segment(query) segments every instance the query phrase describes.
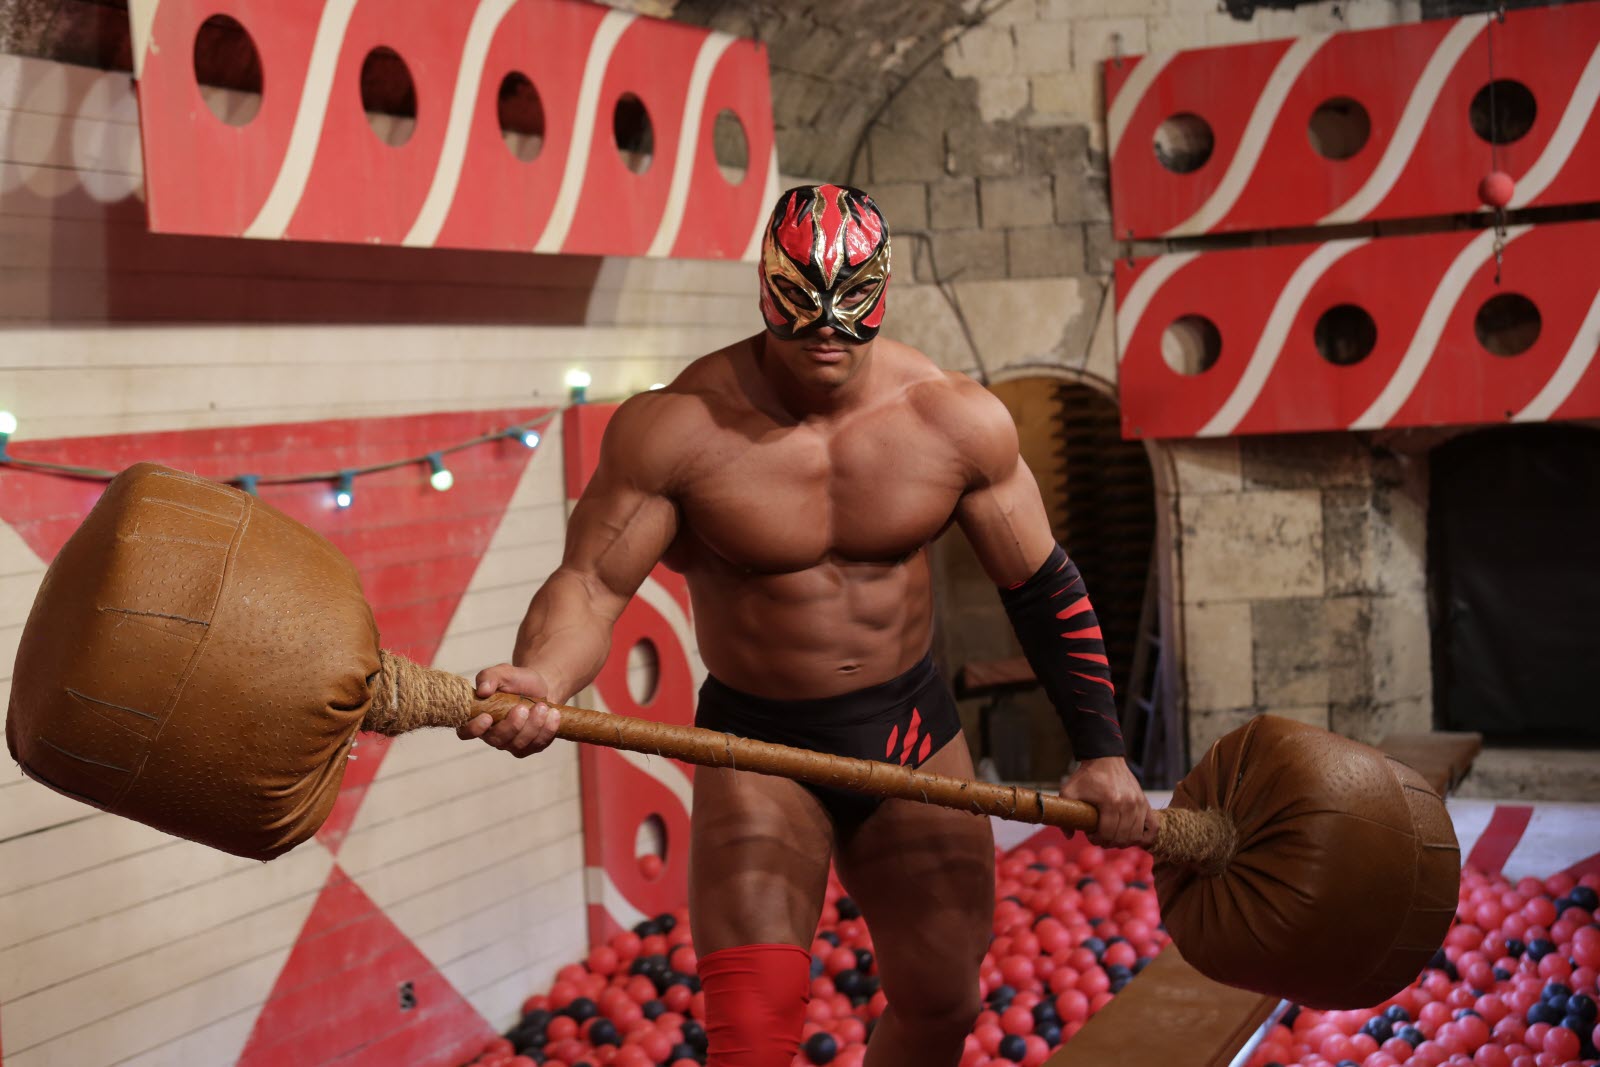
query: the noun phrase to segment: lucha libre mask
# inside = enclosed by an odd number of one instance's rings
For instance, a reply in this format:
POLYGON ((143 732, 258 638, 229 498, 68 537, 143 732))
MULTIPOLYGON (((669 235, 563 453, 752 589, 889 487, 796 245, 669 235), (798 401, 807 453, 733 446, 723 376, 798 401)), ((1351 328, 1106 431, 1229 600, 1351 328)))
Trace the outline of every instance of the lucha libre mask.
POLYGON ((845 186, 823 185, 794 187, 779 198, 765 231, 759 265, 761 310, 769 331, 785 341, 826 325, 857 343, 871 340, 878 333, 885 311, 885 293, 890 274, 890 242, 886 222, 873 200, 865 192, 845 186))

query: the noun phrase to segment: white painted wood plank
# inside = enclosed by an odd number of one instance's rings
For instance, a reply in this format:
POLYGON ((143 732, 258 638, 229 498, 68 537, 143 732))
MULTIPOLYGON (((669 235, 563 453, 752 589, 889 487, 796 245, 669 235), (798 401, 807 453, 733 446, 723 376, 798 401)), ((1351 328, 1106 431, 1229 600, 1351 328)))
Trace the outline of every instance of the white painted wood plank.
MULTIPOLYGON (((163 945, 137 956, 8 1002, 4 1033, 8 1048, 30 1048, 193 984, 208 981, 267 956, 283 957, 293 946, 320 892, 312 890, 214 929, 163 945)), ((241 991, 241 995, 263 1001, 270 987, 241 991)))
POLYGON ((259 1005, 252 1005, 141 1054, 118 1062, 118 1067, 185 1067, 189 1066, 234 1064, 245 1048, 259 1012, 259 1005))
POLYGON ((502 811, 484 814, 481 829, 367 871, 356 877, 363 889, 381 907, 412 898, 505 862, 507 858, 575 834, 581 827, 581 809, 576 797, 541 806, 537 811, 502 811))
POLYGON ((525 782, 530 775, 526 764, 482 744, 469 745, 447 730, 428 731, 456 748, 446 759, 403 775, 381 776, 368 789, 351 835, 362 833, 417 813, 432 810, 452 801, 488 792, 507 782, 525 782))
MULTIPOLYGON (((174 841, 171 836, 132 820, 95 812, 88 817, 43 833, 33 834, 0 843, 0 894, 10 894, 22 889, 63 878, 78 872, 131 855, 160 847, 174 841)), ((0 916, 5 913, 4 896, 0 896, 0 916)), ((0 760, 0 771, 5 770, 6 763, 0 760)), ((5 923, 0 922, 0 934, 4 929, 5 923)))
MULTIPOLYGON (((452 963, 512 934, 526 931, 555 915, 569 922, 572 914, 585 906, 583 873, 580 869, 560 874, 503 900, 486 902, 484 906, 430 932, 415 943, 438 968, 452 963)), ((534 951, 517 962, 519 967, 548 953, 534 951)), ((455 983, 458 989, 479 988, 487 982, 455 983)))
MULTIPOLYGON (((340 852, 340 864, 353 875, 367 873, 475 832, 480 826, 505 814, 521 813, 524 818, 548 817, 576 833, 581 825, 563 805, 576 795, 575 768, 558 765, 523 774, 475 792, 461 795, 403 819, 366 823, 351 832, 340 852)), ((523 761, 491 749, 479 742, 479 746, 513 764, 528 763, 549 753, 523 761)))
POLYGON ((0 110, 0 162, 62 167, 83 171, 107 172, 135 177, 142 175, 141 146, 138 125, 77 116, 65 122, 57 116, 12 110, 0 110))
MULTIPOLYGON (((106 1067, 175 1040, 193 1031, 198 1022, 222 1018, 263 1002, 288 953, 288 948, 205 981, 193 984, 112 1016, 80 1027, 49 1042, 15 1052, 7 1045, 5 1067, 106 1067)), ((168 1061, 171 1067, 181 1067, 177 1062, 168 1061)))
POLYGON ((97 810, 81 802, 62 796, 35 782, 22 778, 0 786, 0 843, 23 835, 42 832, 49 828, 91 816, 97 810))
POLYGON ((162 846, 96 866, 69 876, 0 897, 0 912, 6 919, 0 926, 0 950, 50 934, 125 908, 129 902, 166 896, 249 867, 250 861, 176 840, 162 846))
POLYGON ((138 901, 129 899, 124 909, 55 933, 0 951, 0 1003, 11 1002, 27 992, 38 990, 120 961, 130 959, 181 938, 188 937, 297 896, 320 889, 330 862, 327 852, 312 841, 268 864, 253 864, 234 873, 164 897, 138 901))
POLYGON ((529 882, 546 880, 553 875, 582 868, 582 839, 580 834, 573 834, 432 890, 388 905, 384 911, 413 942, 460 917, 464 900, 484 901, 513 895, 529 882))
MULTIPOLYGON (((701 326, 517 326, 483 325, 460 326, 364 324, 358 327, 305 325, 251 324, 248 329, 200 323, 191 325, 152 325, 133 332, 117 326, 27 327, 10 330, 0 351, 0 368, 195 366, 241 363, 296 367, 359 363, 386 369, 419 363, 471 361, 510 362, 526 367, 548 361, 561 369, 590 360, 640 359, 649 362, 690 359, 705 353, 709 331, 701 326), (528 354, 532 348, 560 354, 560 358, 539 359, 528 354)), ((501 406, 516 405, 517 399, 502 399, 501 406)))
POLYGON ((138 122, 137 106, 131 75, 126 72, 110 71, 16 55, 0 55, 0 100, 7 109, 49 115, 133 124, 138 122))
POLYGON ((530 925, 507 927, 499 938, 489 941, 471 952, 440 967, 441 974, 457 989, 470 990, 482 988, 526 968, 529 962, 549 955, 553 947, 566 940, 573 924, 569 915, 559 914, 544 917, 530 925))
MULTIPOLYGON (((21 573, 0 575, 0 628, 22 627, 30 611, 44 572, 44 564, 24 545, 23 550, 27 552, 36 568, 21 573)), ((8 675, 15 656, 14 650, 10 659, 0 659, 0 664, 8 675)))

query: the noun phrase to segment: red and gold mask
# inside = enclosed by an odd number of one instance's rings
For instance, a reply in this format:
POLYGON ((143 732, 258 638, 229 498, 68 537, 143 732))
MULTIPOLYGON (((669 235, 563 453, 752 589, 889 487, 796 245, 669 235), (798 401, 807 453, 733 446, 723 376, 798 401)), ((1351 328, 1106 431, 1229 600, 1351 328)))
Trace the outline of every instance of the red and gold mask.
POLYGON ((764 234, 759 269, 761 310, 769 331, 786 341, 826 325, 856 342, 866 342, 877 335, 885 312, 885 294, 890 275, 890 239, 885 219, 869 195, 857 189, 834 185, 801 186, 785 192, 778 200, 764 234))

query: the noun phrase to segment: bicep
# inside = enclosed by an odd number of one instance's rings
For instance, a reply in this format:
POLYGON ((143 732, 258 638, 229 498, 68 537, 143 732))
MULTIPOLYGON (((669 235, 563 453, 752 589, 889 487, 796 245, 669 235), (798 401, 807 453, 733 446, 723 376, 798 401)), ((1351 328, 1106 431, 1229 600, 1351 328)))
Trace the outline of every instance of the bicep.
POLYGON ((664 495, 644 490, 620 478, 595 476, 574 508, 568 523, 562 569, 583 580, 592 599, 602 602, 609 615, 616 616, 669 547, 677 532, 677 512, 674 503, 664 495))
POLYGON ((958 504, 956 518, 987 574, 998 586, 1007 587, 1030 578, 1049 556, 1055 544, 1055 538, 1035 478, 1020 456, 1013 456, 1009 471, 967 492, 958 504))

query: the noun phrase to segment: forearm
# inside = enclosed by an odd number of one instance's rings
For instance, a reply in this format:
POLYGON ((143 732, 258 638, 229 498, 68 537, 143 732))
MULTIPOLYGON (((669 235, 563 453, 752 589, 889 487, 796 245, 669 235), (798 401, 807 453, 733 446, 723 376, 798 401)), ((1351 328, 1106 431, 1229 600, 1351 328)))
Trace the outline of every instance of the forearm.
POLYGON ((1077 757, 1082 760, 1125 755, 1116 707, 1115 693, 1100 627, 1077 569, 1059 546, 1035 575, 1014 587, 1000 590, 1004 606, 1030 664, 1063 721, 1077 757))
POLYGON ((537 670, 547 683, 551 701, 564 703, 592 682, 599 673, 610 651, 612 630, 621 606, 613 595, 596 589, 592 581, 564 568, 553 573, 535 595, 518 632, 512 663, 517 666, 537 670))

